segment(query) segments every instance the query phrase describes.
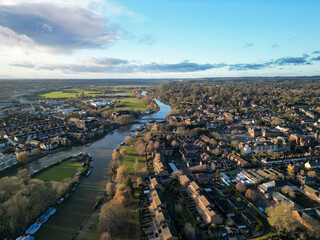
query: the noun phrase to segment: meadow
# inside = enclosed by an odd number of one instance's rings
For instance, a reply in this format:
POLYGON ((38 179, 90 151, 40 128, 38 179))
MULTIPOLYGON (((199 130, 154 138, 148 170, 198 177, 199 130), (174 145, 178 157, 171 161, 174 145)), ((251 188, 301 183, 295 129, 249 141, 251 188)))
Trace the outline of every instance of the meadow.
POLYGON ((128 109, 136 111, 141 111, 143 112, 147 110, 147 104, 142 103, 140 99, 133 97, 125 97, 127 98, 122 98, 118 100, 123 104, 119 107, 114 108, 117 110, 125 109, 128 109))
POLYGON ((74 174, 76 173, 78 168, 82 166, 82 163, 75 163, 70 160, 67 160, 60 163, 40 172, 40 173, 35 176, 35 178, 42 180, 55 181, 62 181, 67 178, 73 178, 74 174))
POLYGON ((144 168, 143 167, 146 165, 146 161, 145 156, 140 156, 134 148, 130 146, 124 146, 120 149, 126 149, 127 153, 127 154, 123 156, 122 165, 127 167, 129 169, 129 173, 130 175, 134 174, 134 169, 135 159, 138 159, 139 164, 138 169, 144 168))
POLYGON ((82 89, 65 89, 67 90, 58 91, 54 91, 46 93, 40 94, 39 93, 38 98, 43 99, 51 99, 68 98, 75 98, 83 96, 86 97, 96 97, 101 95, 101 92, 95 91, 90 91, 82 89))

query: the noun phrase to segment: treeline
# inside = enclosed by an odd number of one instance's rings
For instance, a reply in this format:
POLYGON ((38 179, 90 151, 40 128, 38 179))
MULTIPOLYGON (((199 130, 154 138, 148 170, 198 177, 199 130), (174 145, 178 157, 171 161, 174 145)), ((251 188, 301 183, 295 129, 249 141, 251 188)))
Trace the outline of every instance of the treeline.
POLYGON ((313 80, 300 78, 294 78, 292 79, 266 79, 257 79, 250 81, 243 80, 235 81, 199 81, 169 82, 154 86, 148 89, 149 95, 160 98, 163 101, 177 109, 182 108, 191 104, 198 106, 202 104, 217 105, 225 107, 232 106, 238 106, 238 103, 247 99, 248 98, 254 101, 255 104, 262 105, 267 105, 271 103, 274 105, 272 111, 281 110, 281 106, 290 106, 299 105, 316 104, 319 99, 320 87, 320 83, 319 78, 313 80))
POLYGON ((48 207, 55 203, 58 198, 68 189, 68 182, 57 183, 59 182, 43 181, 36 179, 31 179, 28 175, 27 170, 20 170, 16 176, 10 177, 4 177, 0 179, 0 239, 12 238, 22 234, 26 230, 28 226, 32 224, 35 219, 45 211, 46 211, 48 207))

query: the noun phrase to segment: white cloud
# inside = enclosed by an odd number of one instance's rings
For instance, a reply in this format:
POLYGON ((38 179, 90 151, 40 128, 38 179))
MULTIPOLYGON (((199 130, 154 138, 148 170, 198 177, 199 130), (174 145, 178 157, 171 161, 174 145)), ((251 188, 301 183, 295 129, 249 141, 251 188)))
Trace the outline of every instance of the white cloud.
POLYGON ((26 48, 32 47, 35 45, 34 41, 30 38, 24 34, 18 34, 9 28, 1 26, 0 27, 0 48, 1 46, 10 47, 24 47, 22 48, 28 47, 26 48))

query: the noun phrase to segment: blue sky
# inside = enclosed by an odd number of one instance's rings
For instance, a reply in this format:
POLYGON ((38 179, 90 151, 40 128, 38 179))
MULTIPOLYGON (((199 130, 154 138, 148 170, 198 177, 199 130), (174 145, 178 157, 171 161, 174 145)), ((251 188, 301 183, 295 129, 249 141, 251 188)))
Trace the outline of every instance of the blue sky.
POLYGON ((0 63, 1 69, 0 78, 159 78, 241 76, 287 76, 320 75, 320 1, 312 0, 291 1, 260 0, 124 0, 2 0, 0 4, 0 63))

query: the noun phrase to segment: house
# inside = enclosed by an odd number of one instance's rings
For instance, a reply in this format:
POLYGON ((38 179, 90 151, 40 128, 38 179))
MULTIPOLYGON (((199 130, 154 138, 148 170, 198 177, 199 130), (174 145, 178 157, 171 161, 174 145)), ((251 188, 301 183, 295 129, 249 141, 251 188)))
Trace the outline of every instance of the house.
POLYGON ((317 226, 315 226, 313 225, 318 223, 313 219, 320 220, 320 209, 319 207, 317 208, 311 208, 300 210, 296 210, 292 212, 292 214, 301 224, 310 229, 317 226))
POLYGON ((300 209, 300 206, 298 205, 294 202, 286 197, 282 194, 278 192, 274 192, 273 195, 273 200, 278 204, 282 202, 284 202, 288 205, 293 207, 295 209, 300 209))
POLYGON ((318 190, 307 185, 306 186, 305 184, 303 189, 306 195, 311 197, 319 201, 320 201, 320 194, 319 190, 318 190))
POLYGON ((159 189, 162 193, 164 190, 164 188, 157 178, 152 178, 150 181, 150 189, 159 189))
POLYGON ((234 198, 228 198, 228 200, 227 200, 230 205, 237 211, 241 210, 243 209, 243 205, 234 198))
POLYGON ((249 225, 254 226, 258 223, 256 219, 247 211, 243 211, 245 212, 241 212, 241 215, 246 221, 249 225))
POLYGON ((162 156, 158 153, 156 153, 154 158, 153 161, 153 165, 154 171, 156 175, 163 176, 168 175, 168 171, 164 164, 161 162, 164 160, 162 156))
POLYGON ((309 170, 312 169, 319 169, 320 167, 320 162, 318 161, 309 161, 307 162, 306 162, 304 166, 305 166, 305 168, 309 170))
POLYGON ((179 181, 181 185, 182 185, 185 189, 190 182, 190 179, 185 175, 180 175, 179 177, 179 181))
POLYGON ((187 192, 189 196, 193 201, 195 203, 197 212, 198 212, 201 217, 207 224, 209 223, 222 224, 223 220, 223 218, 213 210, 214 205, 208 200, 206 196, 202 195, 200 192, 200 188, 194 181, 189 184, 187 188, 187 192))
POLYGON ((275 180, 265 183, 261 184, 257 187, 259 191, 263 193, 263 195, 264 193, 266 198, 270 198, 273 197, 273 192, 280 191, 283 186, 289 185, 289 183, 285 180, 275 180))
POLYGON ((0 171, 5 169, 13 165, 17 164, 16 155, 14 154, 8 155, 10 154, 2 154, 0 151, 0 171))
POLYGON ((257 138, 255 137, 261 136, 262 132, 261 134, 261 129, 257 127, 252 127, 248 129, 249 136, 252 138, 257 138))
POLYGON ((301 185, 314 185, 315 183, 315 178, 307 176, 298 175, 297 178, 301 185))
POLYGON ((149 199, 151 203, 150 202, 149 210, 152 221, 151 220, 150 224, 152 231, 152 237, 150 238, 157 240, 176 240, 178 239, 177 235, 174 230, 170 224, 170 218, 167 213, 166 204, 166 203, 163 198, 161 193, 157 188, 153 188, 153 184, 151 182, 150 186, 149 199))

